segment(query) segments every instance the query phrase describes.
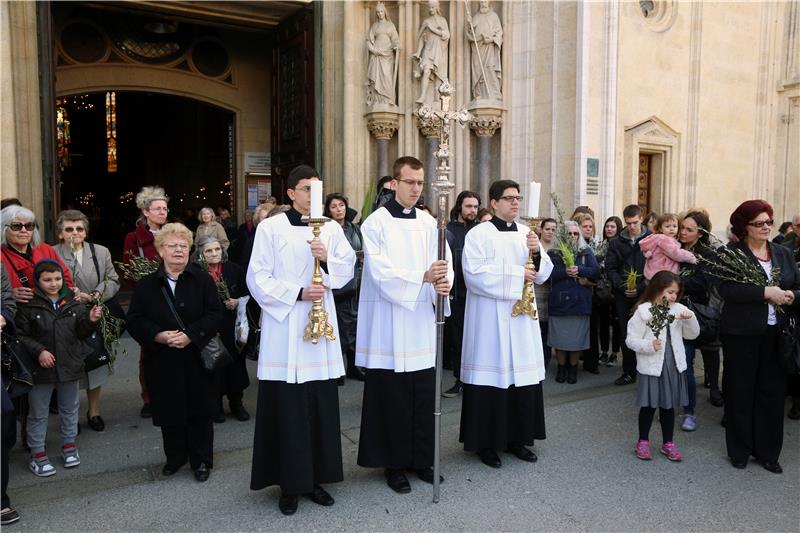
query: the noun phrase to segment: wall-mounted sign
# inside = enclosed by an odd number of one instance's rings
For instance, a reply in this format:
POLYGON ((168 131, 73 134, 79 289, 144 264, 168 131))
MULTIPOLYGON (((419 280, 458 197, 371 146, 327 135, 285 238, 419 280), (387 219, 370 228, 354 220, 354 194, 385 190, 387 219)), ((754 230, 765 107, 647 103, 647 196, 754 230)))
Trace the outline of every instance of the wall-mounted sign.
POLYGON ((245 152, 244 171, 246 173, 253 173, 271 175, 271 153, 267 152, 245 152))

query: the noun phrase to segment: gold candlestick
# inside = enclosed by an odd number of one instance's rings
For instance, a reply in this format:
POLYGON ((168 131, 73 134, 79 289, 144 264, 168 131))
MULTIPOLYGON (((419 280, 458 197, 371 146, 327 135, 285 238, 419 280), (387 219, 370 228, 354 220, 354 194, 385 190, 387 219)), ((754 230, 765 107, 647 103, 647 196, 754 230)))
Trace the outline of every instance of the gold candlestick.
MULTIPOLYGON (((333 327, 328 321, 328 314, 323 305, 323 298, 312 300, 312 307, 308 314, 309 322, 305 327, 303 339, 306 341, 311 340, 312 344, 317 344, 319 339, 323 337, 331 341, 336 340, 333 327)), ((319 241, 322 226, 329 220, 327 217, 314 218, 308 217, 303 217, 303 221, 307 221, 312 230, 313 236, 312 242, 319 241)), ((323 278, 319 258, 314 258, 314 271, 312 277, 312 284, 323 285, 323 278)))
MULTIPOLYGON (((515 303, 511 314, 513 318, 522 314, 528 314, 532 320, 538 320, 538 315, 536 305, 535 294, 532 281, 525 281, 521 299, 515 303)), ((542 219, 535 217, 524 217, 520 217, 528 223, 531 232, 535 231, 542 219)), ((539 252, 530 249, 527 262, 524 265, 526 269, 535 270, 534 258, 539 252)))

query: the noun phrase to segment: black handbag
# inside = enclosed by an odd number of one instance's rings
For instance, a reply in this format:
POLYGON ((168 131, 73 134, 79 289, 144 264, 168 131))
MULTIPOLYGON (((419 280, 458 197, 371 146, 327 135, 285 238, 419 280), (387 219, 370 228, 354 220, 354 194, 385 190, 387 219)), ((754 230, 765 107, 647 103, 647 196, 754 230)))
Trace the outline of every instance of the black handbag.
POLYGON ((2 368, 3 382, 10 398, 13 399, 26 395, 33 388, 33 376, 27 365, 24 348, 18 337, 12 337, 2 334, 2 368))
POLYGON ((246 305, 246 315, 248 322, 249 331, 247 340, 245 345, 240 352, 246 359, 258 361, 261 334, 260 321, 260 306, 251 298, 246 305))
POLYGON ((778 338, 778 356, 781 367, 790 375, 796 375, 800 374, 800 320, 796 311, 791 310, 787 310, 788 317, 786 323, 780 328, 778 338))
POLYGON ((710 299, 708 304, 701 304, 694 302, 688 295, 685 299, 686 306, 695 314, 700 328, 700 333, 694 342, 697 346, 715 343, 719 339, 721 318, 721 310, 720 306, 714 304, 713 298, 710 299))
POLYGON ((94 331, 91 336, 83 341, 86 348, 84 355, 85 372, 89 372, 105 365, 109 365, 111 361, 110 355, 106 349, 103 336, 99 331, 94 331))
MULTIPOLYGON (((219 334, 216 334, 200 351, 200 362, 203 369, 208 373, 213 373, 222 368, 234 362, 233 358, 225 347, 219 334)), ((188 331, 176 310, 166 288, 162 285, 162 292, 172 313, 176 320, 182 332, 188 331)))

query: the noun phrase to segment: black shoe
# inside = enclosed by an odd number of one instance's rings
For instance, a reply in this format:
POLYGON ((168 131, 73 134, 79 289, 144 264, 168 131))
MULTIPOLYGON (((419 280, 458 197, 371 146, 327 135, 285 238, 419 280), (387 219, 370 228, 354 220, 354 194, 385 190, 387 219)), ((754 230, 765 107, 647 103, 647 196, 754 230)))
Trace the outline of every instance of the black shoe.
POLYGON ((232 415, 239 421, 247 421, 251 418, 248 412, 240 402, 239 404, 234 404, 230 405, 230 410, 232 415))
MULTIPOLYGON (((434 478, 434 472, 432 468, 424 468, 420 469, 416 469, 415 472, 419 478, 421 480, 429 484, 433 484, 434 478)), ((440 475, 439 478, 441 484, 444 480, 443 476, 440 475)))
POLYGON ((623 373, 619 378, 614 381, 614 384, 620 386, 627 385, 635 383, 636 379, 635 377, 627 373, 623 373))
POLYGON ((203 462, 198 468, 194 470, 194 475, 195 479, 199 482, 204 482, 208 480, 210 475, 210 470, 208 466, 203 462))
POLYGON ((351 378, 361 382, 365 380, 366 373, 364 368, 353 365, 353 366, 349 367, 347 375, 351 378))
POLYGON ((288 516, 293 515, 297 511, 298 501, 298 495, 291 495, 281 494, 278 504, 280 510, 282 514, 288 516))
POLYGON ((185 463, 185 462, 178 465, 170 465, 169 463, 165 464, 162 470, 162 474, 167 477, 171 476, 180 470, 185 463))
POLYGON ((762 466, 767 470, 773 473, 778 474, 782 474, 783 472, 781 465, 777 461, 771 462, 773 461, 762 461, 762 466))
POLYGON ((448 398, 459 396, 463 390, 463 384, 457 378, 454 385, 446 391, 442 392, 442 396, 448 398))
POLYGON ((10 506, 2 510, 2 514, 0 520, 0 525, 8 525, 18 521, 20 519, 20 515, 18 513, 14 508, 10 506))
POLYGON ((142 407, 140 411, 140 417, 145 418, 151 418, 152 414, 151 407, 149 403, 145 403, 142 407))
POLYGON ((105 425, 103 419, 98 415, 90 418, 87 411, 87 422, 89 427, 93 430, 97 432, 101 432, 105 429, 105 425))
POLYGON ((307 494, 308 498, 315 503, 322 506, 332 506, 335 502, 331 495, 320 486, 315 484, 313 491, 307 494))
POLYGON ((568 365, 567 374, 567 384, 577 384, 577 379, 578 365, 576 364, 574 365, 568 365))
POLYGON ((723 407, 724 405, 724 400, 722 396, 720 395, 716 395, 712 394, 709 398, 709 401, 713 406, 718 407, 723 407))
POLYGON ((791 407, 787 414, 787 418, 794 420, 800 420, 800 400, 794 400, 791 407))
POLYGON ((599 362, 600 364, 604 364, 608 363, 609 358, 609 354, 607 352, 603 352, 599 358, 599 362))
POLYGON ((738 469, 745 469, 747 465, 747 459, 742 460, 731 457, 730 460, 732 466, 738 469))
POLYGON ((212 417, 213 422, 216 423, 223 423, 226 421, 226 417, 224 413, 224 411, 220 410, 217 414, 212 417))
POLYGON ((411 493, 411 488, 410 483, 402 470, 386 469, 385 474, 387 481, 387 485, 396 492, 402 494, 411 493))
POLYGON ((478 455, 482 462, 486 465, 493 468, 500 468, 502 464, 500 459, 496 452, 492 449, 486 448, 478 451, 478 455))
POLYGON ((511 453, 521 460, 533 463, 537 461, 538 459, 537 455, 533 451, 522 445, 510 445, 507 451, 511 453))
POLYGON ((595 375, 599 375, 599 369, 597 366, 591 367, 593 366, 587 367, 584 363, 584 371, 588 372, 595 375))
POLYGON ((567 375, 567 366, 565 365, 558 365, 556 379, 555 377, 555 381, 559 383, 563 383, 566 381, 567 375))

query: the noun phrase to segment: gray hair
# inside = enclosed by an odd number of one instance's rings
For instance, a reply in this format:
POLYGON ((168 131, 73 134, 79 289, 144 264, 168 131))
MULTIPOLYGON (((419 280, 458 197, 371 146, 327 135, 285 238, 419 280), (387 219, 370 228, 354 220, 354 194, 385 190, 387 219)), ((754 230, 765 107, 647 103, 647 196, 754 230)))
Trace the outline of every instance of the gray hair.
POLYGON ((267 218, 269 218, 286 212, 290 210, 292 208, 288 205, 283 204, 285 205, 280 205, 275 207, 270 210, 267 216, 267 218))
POLYGON ((565 233, 570 227, 574 227, 578 234, 578 238, 577 242, 579 251, 589 247, 585 239, 580 231, 580 228, 578 223, 572 220, 568 220, 564 221, 564 225, 565 233))
POLYGON ((212 217, 211 221, 215 221, 217 220, 217 216, 214 211, 211 207, 205 206, 200 209, 198 213, 198 220, 200 223, 204 223, 202 216, 203 216, 203 213, 207 211, 211 213, 212 217))
MULTIPOLYGON (((2 239, 2 245, 8 245, 5 226, 13 222, 36 222, 35 214, 29 209, 22 206, 12 205, 5 208, 0 211, 0 218, 3 224, 2 239)), ((41 239, 38 227, 36 227, 32 233, 31 247, 36 247, 41 243, 41 239)))
POLYGON ((204 235, 197 239, 195 253, 196 255, 195 260, 196 262, 201 260, 204 258, 203 253, 204 248, 209 245, 215 243, 220 244, 222 251, 222 257, 221 262, 228 262, 228 255, 219 239, 212 235, 204 235))
POLYGON ((88 238, 89 228, 89 220, 85 214, 78 210, 64 210, 59 213, 56 223, 56 226, 59 232, 63 231, 64 223, 67 221, 81 221, 84 226, 86 235, 88 238))

